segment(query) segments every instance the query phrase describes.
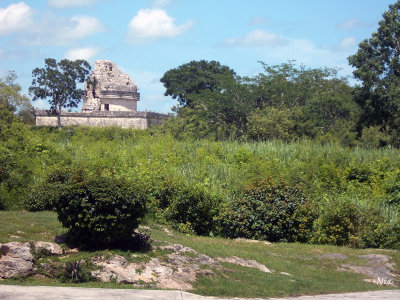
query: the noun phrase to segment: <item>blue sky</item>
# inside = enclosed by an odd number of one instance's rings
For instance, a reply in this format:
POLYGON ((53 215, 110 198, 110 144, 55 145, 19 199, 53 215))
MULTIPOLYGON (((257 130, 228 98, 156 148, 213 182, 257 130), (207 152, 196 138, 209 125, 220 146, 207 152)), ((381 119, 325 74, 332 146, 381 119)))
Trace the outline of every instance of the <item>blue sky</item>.
MULTIPOLYGON (((92 65, 98 58, 111 60, 132 77, 139 88, 141 99, 137 109, 168 112, 177 101, 163 95, 165 90, 159 80, 166 71, 193 60, 216 60, 232 68, 240 75, 252 76, 262 72, 260 61, 273 65, 293 60, 309 67, 339 67, 343 76, 351 75, 352 70, 347 61, 347 57, 355 53, 359 43, 377 29, 383 13, 394 0, 221 0, 52 0, 18 1, 0 0, 0 76, 4 76, 8 70, 16 70, 18 81, 26 94, 32 80, 31 72, 36 67, 43 67, 45 58, 87 59, 92 65)), ((46 108, 46 102, 38 100, 33 103, 35 107, 46 108)))

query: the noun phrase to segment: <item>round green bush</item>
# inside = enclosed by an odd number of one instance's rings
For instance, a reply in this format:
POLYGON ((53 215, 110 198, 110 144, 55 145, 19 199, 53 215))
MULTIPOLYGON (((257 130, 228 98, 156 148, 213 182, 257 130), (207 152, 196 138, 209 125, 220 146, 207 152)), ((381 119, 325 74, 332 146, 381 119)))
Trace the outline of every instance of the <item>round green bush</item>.
POLYGON ((68 237, 71 242, 87 248, 108 247, 120 246, 122 244, 131 239, 134 229, 138 226, 140 218, 144 217, 145 211, 145 201, 127 181, 117 179, 101 177, 99 178, 89 178, 79 182, 73 182, 60 186, 61 190, 57 198, 54 202, 55 208, 58 214, 58 218, 64 227, 69 228, 68 237))
POLYGON ((36 184, 31 187, 26 196, 24 202, 24 206, 27 210, 32 211, 37 211, 54 210, 54 201, 58 198, 61 191, 63 191, 64 187, 70 183, 74 183, 84 181, 87 175, 83 169, 79 168, 61 166, 49 171, 49 172, 46 176, 45 180, 36 184))
POLYGON ((305 242, 309 240, 312 232, 313 223, 315 216, 313 207, 299 188, 291 186, 283 180, 275 183, 271 178, 263 181, 257 181, 253 185, 246 187, 243 197, 236 199, 225 208, 220 216, 221 231, 222 235, 232 238, 244 238, 266 240, 273 242, 280 241, 300 241, 305 242))
POLYGON ((347 199, 338 199, 334 201, 329 201, 321 210, 319 217, 315 223, 315 235, 312 242, 315 242, 324 244, 343 245, 352 245, 357 246, 358 242, 357 239, 357 235, 359 228, 359 218, 360 212, 358 206, 354 203, 347 199))
POLYGON ((211 193, 202 185, 190 185, 168 179, 165 183, 159 184, 156 189, 157 191, 151 204, 153 210, 156 218, 159 222, 168 224, 177 230, 186 233, 202 235, 207 235, 214 231, 216 226, 214 219, 219 213, 219 205, 222 200, 218 196, 211 193))

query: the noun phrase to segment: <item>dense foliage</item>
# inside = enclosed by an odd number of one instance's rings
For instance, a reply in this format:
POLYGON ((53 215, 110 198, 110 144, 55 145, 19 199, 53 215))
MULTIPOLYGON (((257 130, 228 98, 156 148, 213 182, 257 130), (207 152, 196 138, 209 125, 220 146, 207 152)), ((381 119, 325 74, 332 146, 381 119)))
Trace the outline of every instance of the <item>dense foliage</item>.
MULTIPOLYGON (((241 200, 253 203, 249 195, 245 196, 250 186, 256 187, 268 177, 275 183, 266 186, 280 190, 285 195, 299 195, 299 199, 308 199, 307 209, 291 215, 290 221, 305 225, 296 227, 299 231, 290 233, 285 239, 321 243, 342 244, 363 247, 398 247, 400 239, 398 234, 400 205, 399 198, 399 184, 400 172, 399 149, 382 149, 344 148, 338 145, 324 145, 309 141, 286 143, 277 141, 263 142, 214 142, 205 140, 191 141, 179 141, 168 135, 155 132, 115 128, 100 128, 70 127, 59 130, 51 128, 33 128, 25 132, 29 138, 29 147, 17 150, 16 163, 11 169, 20 181, 20 189, 16 196, 15 189, 5 189, 2 196, 8 199, 4 204, 5 209, 26 207, 32 210, 51 209, 62 185, 69 185, 69 178, 77 178, 78 183, 88 181, 78 178, 109 178, 110 192, 121 180, 128 183, 133 195, 143 195, 149 213, 158 220, 184 232, 200 234, 216 234, 222 230, 223 216, 229 213, 236 204, 238 208, 241 200), (310 237, 309 223, 300 216, 311 219, 314 215, 302 214, 311 212, 311 206, 316 213, 310 237), (27 150, 33 153, 27 165, 22 164, 27 150), (281 177, 285 183, 279 183, 281 177), (300 188, 301 194, 295 192, 300 188)), ((73 192, 87 189, 74 183, 69 191, 73 192)), ((4 178, 3 185, 14 183, 4 178)), ((262 220, 256 213, 250 218, 262 220)))
MULTIPOLYGON (((345 145, 357 145, 356 125, 360 114, 359 109, 352 96, 353 89, 347 84, 347 79, 338 77, 337 70, 326 68, 310 69, 302 65, 298 67, 292 62, 274 66, 269 66, 263 63, 264 72, 254 77, 243 78, 227 71, 223 73, 210 67, 205 75, 202 70, 204 64, 212 65, 216 62, 201 62, 190 62, 192 73, 196 74, 196 80, 205 81, 212 78, 213 82, 213 88, 189 89, 185 90, 185 98, 190 100, 190 105, 180 102, 180 106, 176 107, 177 114, 164 124, 162 130, 182 139, 191 138, 209 138, 219 140, 240 138, 241 139, 262 141, 276 139, 288 141, 303 138, 309 138, 324 142, 335 142, 345 145)), ((168 71, 161 80, 165 82, 165 77, 170 78, 173 70, 175 84, 179 79, 184 87, 192 81, 182 80, 187 77, 187 64, 178 68, 168 71)), ((168 85, 167 92, 171 89, 168 85)))
POLYGON ((244 195, 240 198, 233 201, 229 204, 228 208, 223 211, 220 217, 222 234, 227 237, 236 238, 240 237, 253 239, 266 240, 273 242, 280 241, 288 241, 292 242, 296 241, 309 242, 312 234, 312 228, 315 217, 315 212, 303 193, 297 187, 292 187, 283 181, 277 182, 273 182, 270 177, 268 180, 258 181, 251 185, 245 188, 244 195))
POLYGON ((214 218, 218 215, 218 209, 222 202, 221 196, 211 194, 204 185, 200 184, 187 185, 180 183, 174 183, 170 181, 164 182, 156 188, 154 199, 150 204, 156 218, 161 222, 169 224, 174 228, 182 232, 193 233, 200 235, 207 235, 216 231, 216 226, 214 218))
POLYGON ((134 187, 124 180, 120 179, 105 177, 92 177, 87 178, 71 178, 64 184, 60 184, 58 192, 53 200, 53 204, 59 219, 63 226, 69 229, 68 236, 70 242, 87 248, 125 246, 125 244, 132 241, 133 233, 134 229, 138 227, 139 221, 145 214, 145 202, 143 198, 134 187))
POLYGON ((376 125, 380 127, 381 131, 387 131, 391 136, 391 143, 400 147, 400 141, 399 136, 400 130, 400 104, 399 100, 400 70, 400 0, 394 4, 389 6, 389 10, 385 12, 376 32, 372 33, 371 38, 363 40, 360 44, 357 53, 349 57, 350 64, 355 67, 354 76, 361 81, 361 85, 357 86, 355 93, 355 99, 362 109, 362 113, 359 126, 372 126, 376 125))

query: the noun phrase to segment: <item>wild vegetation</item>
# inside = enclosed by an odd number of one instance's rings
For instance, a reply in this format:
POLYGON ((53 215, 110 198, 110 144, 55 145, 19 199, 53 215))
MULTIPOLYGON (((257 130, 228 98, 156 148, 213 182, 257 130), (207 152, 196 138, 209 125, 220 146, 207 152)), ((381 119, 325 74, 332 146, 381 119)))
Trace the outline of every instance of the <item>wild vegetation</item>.
MULTIPOLYGON (((298 66, 291 62, 271 67, 263 63, 264 73, 248 78, 240 77, 230 68, 214 61, 193 61, 166 72, 161 79, 166 88, 166 94, 179 100, 174 115, 161 127, 143 131, 129 129, 72 127, 62 128, 37 128, 29 125, 31 108, 26 97, 20 96, 20 88, 13 73, 0 81, 0 210, 55 210, 61 222, 69 231, 69 238, 80 245, 84 242, 100 247, 111 247, 123 244, 137 226, 144 215, 184 233, 207 236, 240 237, 281 242, 296 242, 400 249, 400 179, 398 101, 398 46, 386 40, 387 33, 399 34, 397 18, 400 5, 398 1, 385 13, 377 34, 362 43, 357 54, 348 59, 357 69, 354 75, 362 81, 362 86, 350 87, 346 78, 339 78, 335 69, 298 66), (369 77, 363 61, 379 66, 378 70, 369 77)), ((46 60, 48 70, 35 68, 32 90, 35 98, 49 98, 53 110, 77 105, 76 81, 83 81, 90 67, 83 61, 73 62, 46 60), (56 98, 50 98, 48 80, 64 88, 56 98), (58 67, 67 69, 71 80, 60 80, 61 73, 54 72, 58 67), (58 75, 47 79, 46 71, 58 75)))
MULTIPOLYGON (((399 227, 399 181, 400 171, 399 150, 392 148, 377 149, 347 148, 338 145, 324 144, 304 140, 290 143, 280 141, 258 142, 216 141, 201 140, 195 141, 182 141, 157 131, 143 131, 115 128, 100 128, 70 127, 59 130, 54 128, 26 128, 15 120, 14 128, 20 128, 22 137, 16 146, 14 142, 15 134, 2 143, 4 157, 2 161, 1 201, 3 209, 58 210, 68 207, 68 199, 81 202, 81 195, 95 192, 104 195, 113 192, 130 193, 134 199, 144 199, 147 213, 158 221, 169 225, 183 232, 194 234, 269 239, 273 236, 276 241, 301 241, 311 243, 325 243, 363 247, 379 247, 398 248, 400 244, 399 227), (285 219, 281 219, 281 207, 289 206, 285 219), (246 222, 246 214, 238 214, 238 210, 247 212, 248 220, 254 220, 254 226, 246 222), (64 201, 61 208, 58 201, 64 201), (105 190, 111 184, 113 188, 105 190), (108 178, 107 183, 101 178, 108 178)), ((114 201, 107 211, 120 210, 118 202, 114 201)))

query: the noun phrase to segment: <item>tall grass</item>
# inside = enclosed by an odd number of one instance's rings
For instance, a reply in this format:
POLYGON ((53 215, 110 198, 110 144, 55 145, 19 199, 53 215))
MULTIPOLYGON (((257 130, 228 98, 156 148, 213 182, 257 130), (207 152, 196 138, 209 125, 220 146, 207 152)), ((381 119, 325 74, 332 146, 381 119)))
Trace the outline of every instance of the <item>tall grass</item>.
POLYGON ((325 198, 346 198, 365 206, 372 205, 379 206, 383 214, 391 219, 398 217, 399 202, 388 202, 390 190, 393 194, 397 190, 390 188, 400 172, 399 149, 378 149, 346 148, 332 144, 321 144, 308 140, 304 140, 288 143, 280 141, 256 142, 245 143, 234 141, 215 142, 206 140, 186 141, 176 140, 170 136, 143 131, 115 128, 76 128, 70 127, 57 131, 46 128, 34 129, 35 143, 46 149, 38 152, 34 164, 35 181, 39 183, 48 172, 55 167, 72 166, 85 169, 94 174, 99 174, 135 178, 145 184, 153 184, 161 178, 171 178, 191 184, 201 184, 221 195, 226 202, 243 192, 244 187, 257 179, 269 177, 283 178, 292 184, 299 184, 314 201, 318 202, 325 198))

